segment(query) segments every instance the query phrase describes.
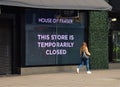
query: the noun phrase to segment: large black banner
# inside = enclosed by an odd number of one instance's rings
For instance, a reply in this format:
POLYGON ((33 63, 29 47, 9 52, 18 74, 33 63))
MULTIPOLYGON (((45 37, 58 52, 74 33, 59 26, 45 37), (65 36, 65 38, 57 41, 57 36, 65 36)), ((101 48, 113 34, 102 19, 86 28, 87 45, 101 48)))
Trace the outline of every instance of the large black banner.
MULTIPOLYGON (((81 22, 74 22, 74 20, 73 19, 69 17, 70 18, 60 18, 46 17, 40 16, 34 17, 35 18, 35 22, 31 22, 31 25, 28 18, 31 17, 34 21, 33 17, 34 15, 32 13, 32 16, 28 16, 29 14, 25 15, 28 17, 26 17, 28 22, 26 22, 26 61, 26 65, 59 65, 72 64, 76 64, 80 62, 80 60, 79 49, 81 44, 84 40, 84 16, 82 12, 81 17, 82 15, 81 22)), ((38 15, 38 13, 36 14, 38 15)))

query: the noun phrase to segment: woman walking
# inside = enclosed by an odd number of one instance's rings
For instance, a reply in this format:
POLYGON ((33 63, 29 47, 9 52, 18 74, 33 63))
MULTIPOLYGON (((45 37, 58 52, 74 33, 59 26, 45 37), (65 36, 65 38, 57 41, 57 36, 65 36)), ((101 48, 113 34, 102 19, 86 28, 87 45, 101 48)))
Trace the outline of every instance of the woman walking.
POLYGON ((81 63, 80 64, 77 68, 77 72, 78 74, 80 69, 84 64, 85 62, 86 64, 86 66, 87 74, 91 74, 91 72, 89 66, 89 56, 91 55, 88 49, 87 44, 86 42, 83 42, 81 47, 80 48, 81 63))

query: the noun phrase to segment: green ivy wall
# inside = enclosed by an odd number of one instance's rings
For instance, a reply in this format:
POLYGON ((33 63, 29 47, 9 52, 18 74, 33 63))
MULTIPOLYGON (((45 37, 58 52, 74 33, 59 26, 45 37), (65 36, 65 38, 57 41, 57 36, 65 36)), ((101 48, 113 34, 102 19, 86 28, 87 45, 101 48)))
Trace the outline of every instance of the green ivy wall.
POLYGON ((108 13, 105 11, 91 11, 89 14, 90 19, 89 20, 89 47, 91 54, 90 63, 91 69, 108 69, 108 13))

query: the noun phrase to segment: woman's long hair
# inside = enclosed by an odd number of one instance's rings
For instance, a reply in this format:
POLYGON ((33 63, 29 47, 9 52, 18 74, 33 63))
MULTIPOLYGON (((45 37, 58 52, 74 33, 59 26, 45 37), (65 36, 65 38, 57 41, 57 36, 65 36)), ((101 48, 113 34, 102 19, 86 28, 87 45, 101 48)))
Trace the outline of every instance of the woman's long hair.
POLYGON ((80 50, 81 52, 85 51, 86 47, 87 47, 87 43, 85 42, 83 42, 81 47, 80 50))

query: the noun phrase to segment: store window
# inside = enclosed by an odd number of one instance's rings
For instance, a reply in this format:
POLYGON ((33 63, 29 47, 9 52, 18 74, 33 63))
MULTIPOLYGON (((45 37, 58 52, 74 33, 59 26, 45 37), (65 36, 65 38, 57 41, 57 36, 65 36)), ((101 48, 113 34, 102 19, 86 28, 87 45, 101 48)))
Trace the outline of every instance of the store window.
POLYGON ((113 31, 112 34, 113 48, 112 62, 119 63, 120 63, 120 31, 113 31))
POLYGON ((39 9, 26 9, 25 15, 26 19, 25 31, 26 37, 26 43, 25 48, 26 46, 25 60, 25 64, 26 66, 43 65, 67 65, 78 64, 80 61, 79 49, 81 44, 84 40, 85 27, 86 19, 86 13, 75 10, 57 10, 39 9))

